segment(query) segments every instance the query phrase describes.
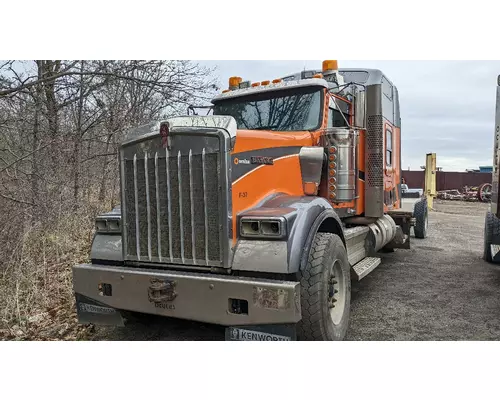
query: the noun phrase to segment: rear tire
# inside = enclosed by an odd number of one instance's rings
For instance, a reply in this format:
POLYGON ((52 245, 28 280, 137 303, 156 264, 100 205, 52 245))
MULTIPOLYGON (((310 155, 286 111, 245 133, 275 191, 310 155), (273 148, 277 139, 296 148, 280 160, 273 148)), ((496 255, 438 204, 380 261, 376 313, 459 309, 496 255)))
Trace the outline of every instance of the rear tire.
POLYGON ((491 255, 490 245, 494 244, 500 244, 500 220, 490 211, 488 211, 485 218, 484 240, 483 259, 491 264, 493 261, 491 255))
POLYGON ((351 280, 350 268, 345 247, 339 236, 328 233, 317 233, 314 238, 307 264, 301 267, 299 274, 301 287, 301 299, 302 319, 297 326, 297 335, 300 340, 329 341, 344 340, 348 327, 350 314, 351 280))
POLYGON ((415 237, 419 239, 424 239, 427 237, 428 223, 428 208, 426 199, 422 199, 422 200, 415 204, 414 211, 414 215, 416 222, 414 228, 415 237))

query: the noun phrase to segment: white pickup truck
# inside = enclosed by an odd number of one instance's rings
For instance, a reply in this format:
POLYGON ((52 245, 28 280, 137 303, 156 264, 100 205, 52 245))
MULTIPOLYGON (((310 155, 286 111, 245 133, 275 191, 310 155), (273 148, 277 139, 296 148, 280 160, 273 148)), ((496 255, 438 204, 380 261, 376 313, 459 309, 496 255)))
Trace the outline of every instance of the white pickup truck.
POLYGON ((412 198, 414 194, 418 194, 418 196, 419 198, 423 196, 423 189, 409 189, 408 185, 404 184, 402 184, 401 187, 403 198, 407 197, 408 198, 412 198))

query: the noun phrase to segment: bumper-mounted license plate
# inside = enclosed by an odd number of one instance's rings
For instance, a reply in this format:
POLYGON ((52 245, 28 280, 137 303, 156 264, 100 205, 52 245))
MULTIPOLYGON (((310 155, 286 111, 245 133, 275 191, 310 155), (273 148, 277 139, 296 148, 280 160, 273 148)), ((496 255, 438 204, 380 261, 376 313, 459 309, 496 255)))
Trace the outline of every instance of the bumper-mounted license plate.
POLYGON ((225 335, 226 341, 296 341, 296 331, 294 325, 263 325, 261 326, 252 326, 230 327, 226 328, 226 333, 225 335))
POLYGON ((77 293, 75 295, 78 320, 79 324, 87 324, 91 323, 99 325, 106 325, 124 327, 124 322, 120 311, 104 304, 102 304, 77 293))

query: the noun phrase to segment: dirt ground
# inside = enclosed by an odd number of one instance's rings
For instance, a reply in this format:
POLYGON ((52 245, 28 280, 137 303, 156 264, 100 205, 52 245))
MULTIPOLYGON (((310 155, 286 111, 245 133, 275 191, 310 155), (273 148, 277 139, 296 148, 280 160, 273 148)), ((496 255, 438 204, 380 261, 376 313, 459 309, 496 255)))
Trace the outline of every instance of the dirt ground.
MULTIPOLYGON (((352 303, 350 328, 346 339, 351 341, 460 340, 497 340, 500 336, 500 267, 491 266, 482 260, 484 216, 488 206, 484 204, 447 201, 435 201, 435 211, 429 214, 429 237, 424 240, 412 239, 412 249, 382 255, 383 261, 378 268, 359 283, 352 283, 352 303)), ((94 340, 224 340, 224 329, 220 327, 176 320, 151 319, 147 325, 138 323, 122 328, 98 328, 94 340)))

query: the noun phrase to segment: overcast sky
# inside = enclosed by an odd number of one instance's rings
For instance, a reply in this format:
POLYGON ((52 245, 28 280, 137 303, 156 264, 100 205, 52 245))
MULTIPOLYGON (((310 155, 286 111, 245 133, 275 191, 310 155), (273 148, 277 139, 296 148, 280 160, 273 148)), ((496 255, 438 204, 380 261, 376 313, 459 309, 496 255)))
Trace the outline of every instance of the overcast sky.
MULTIPOLYGON (((492 164, 492 153, 497 75, 500 75, 500 61, 339 61, 339 68, 377 68, 383 71, 399 90, 402 121, 403 168, 419 169, 425 162, 425 154, 432 152, 436 152, 438 166, 448 171, 462 171, 492 164)), ((321 61, 269 61, 200 61, 200 63, 212 67, 217 67, 216 73, 225 89, 229 76, 241 76, 244 80, 259 81, 281 77, 305 69, 321 69, 321 61)))

